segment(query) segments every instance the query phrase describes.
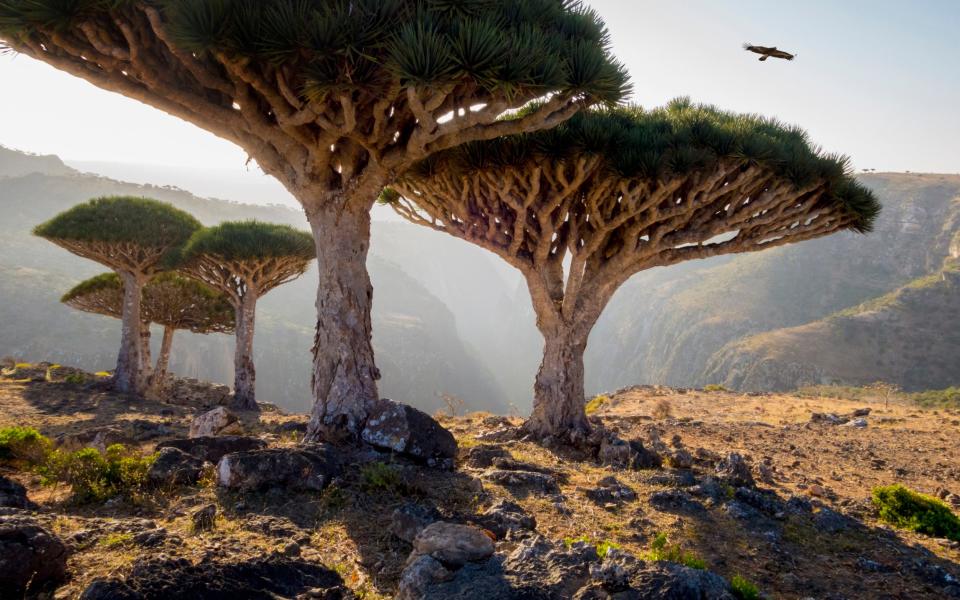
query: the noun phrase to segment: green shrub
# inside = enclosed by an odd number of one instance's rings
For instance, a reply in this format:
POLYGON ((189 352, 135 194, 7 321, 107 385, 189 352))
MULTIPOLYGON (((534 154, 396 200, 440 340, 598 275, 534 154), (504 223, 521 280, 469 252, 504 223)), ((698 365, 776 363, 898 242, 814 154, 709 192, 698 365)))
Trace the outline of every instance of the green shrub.
POLYGON ((726 392, 730 391, 724 386, 719 384, 709 384, 704 387, 704 391, 709 392, 726 392))
POLYGON ((361 475, 364 487, 369 490, 380 491, 398 491, 403 488, 403 484, 400 474, 393 468, 382 462, 374 462, 364 465, 361 469, 361 475))
POLYGON ((609 397, 605 395, 597 395, 586 404, 585 408, 585 412, 587 415, 591 415, 601 408, 605 403, 609 401, 609 397))
POLYGON ((116 444, 107 448, 104 454, 93 448, 86 448, 73 452, 67 452, 59 449, 51 453, 46 464, 40 469, 45 484, 62 483, 71 486, 74 499, 78 502, 98 502, 120 495, 133 499, 142 492, 148 470, 155 459, 155 455, 142 456, 129 450, 122 445, 116 444))
POLYGON ((731 581, 731 589, 734 596, 739 600, 759 600, 760 596, 758 587, 754 584, 740 575, 735 575, 731 581))
POLYGON ((571 537, 564 538, 564 544, 568 549, 576 543, 583 542, 595 546, 598 555, 601 559, 605 558, 610 549, 621 549, 620 545, 612 541, 604 540, 595 541, 585 535, 580 536, 575 538, 571 537))
POLYGON ((15 426, 0 429, 0 464, 17 465, 32 467, 44 464, 52 448, 50 440, 43 436, 35 429, 31 427, 24 427, 15 426))
POLYGON ((874 505, 878 508, 881 519, 897 527, 936 537, 943 537, 960 542, 960 517, 954 514, 946 504, 935 498, 914 491, 898 484, 874 488, 872 495, 874 505))
POLYGON ((656 562, 671 562, 681 564, 690 568, 701 570, 706 569, 706 562, 701 558, 691 552, 682 550, 679 545, 672 545, 668 543, 668 538, 666 534, 660 532, 650 544, 650 550, 641 556, 644 560, 656 562))

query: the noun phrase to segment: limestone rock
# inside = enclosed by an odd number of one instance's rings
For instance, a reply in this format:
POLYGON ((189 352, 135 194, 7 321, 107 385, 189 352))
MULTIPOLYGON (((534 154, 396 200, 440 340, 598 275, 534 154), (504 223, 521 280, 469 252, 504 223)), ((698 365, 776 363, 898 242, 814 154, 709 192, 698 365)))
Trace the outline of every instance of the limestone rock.
POLYGON ((299 490, 319 491, 325 488, 340 471, 339 459, 334 449, 326 444, 315 444, 290 449, 284 448, 275 448, 227 454, 217 464, 217 483, 222 487, 243 490, 253 490, 277 487, 299 490))
POLYGON ((209 436, 175 439, 158 444, 157 449, 168 447, 176 448, 186 453, 206 461, 216 464, 225 455, 230 453, 264 449, 268 444, 261 439, 247 436, 228 436, 209 436))
POLYGON ((220 406, 204 413, 195 418, 190 426, 189 435, 190 438, 201 437, 205 437, 237 433, 242 429, 239 423, 238 417, 224 407, 220 406))
POLYGON ((176 448, 169 447, 160 450, 155 461, 150 467, 146 475, 147 483, 154 486, 177 485, 188 485, 196 483, 200 477, 205 464, 203 460, 190 455, 176 448))
POLYGON ((461 566, 469 562, 481 561, 491 556, 494 551, 494 542, 488 535, 478 528, 473 526, 444 522, 436 522, 426 527, 418 534, 413 543, 415 555, 428 555, 445 564, 461 566))
POLYGON ((144 557, 135 562, 131 571, 125 578, 94 581, 79 597, 83 600, 158 600, 170 598, 238 598, 261 600, 273 600, 280 597, 291 598, 315 589, 328 590, 326 598, 347 600, 354 598, 336 572, 321 565, 296 558, 275 555, 267 558, 259 558, 236 562, 205 561, 196 564, 184 558, 144 557))
POLYGON ((534 517, 526 512, 519 504, 505 500, 500 500, 482 513, 479 517, 473 519, 474 523, 494 533, 498 539, 504 539, 510 532, 531 531, 536 530, 536 521, 534 517))
POLYGON ((755 487, 755 482, 752 475, 750 466, 740 454, 736 453, 730 453, 726 458, 720 461, 716 467, 716 476, 734 487, 755 487))
POLYGON ((29 508, 30 504, 25 487, 13 480, 0 475, 0 507, 5 507, 25 509, 29 508))
POLYGON ((55 535, 41 526, 33 519, 16 516, 0 516, 0 590, 12 597, 21 597, 26 593, 36 592, 58 583, 66 577, 67 546, 55 535))
POLYGON ((436 459, 454 459, 457 453, 457 444, 455 438, 435 420, 424 412, 409 406, 386 399, 382 399, 373 406, 361 435, 362 439, 373 446, 389 450, 423 460, 436 459))
POLYGON ((429 525, 439 520, 440 516, 434 508, 411 502, 407 502, 393 511, 390 529, 393 534, 400 539, 412 544, 419 533, 429 525))

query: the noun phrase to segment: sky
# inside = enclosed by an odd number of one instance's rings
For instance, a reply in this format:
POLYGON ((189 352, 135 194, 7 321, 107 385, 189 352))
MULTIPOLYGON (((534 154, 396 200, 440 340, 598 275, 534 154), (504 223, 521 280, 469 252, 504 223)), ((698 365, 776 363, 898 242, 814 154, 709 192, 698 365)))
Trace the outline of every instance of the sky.
MULTIPOLYGON (((634 81, 634 102, 653 107, 680 95, 732 110, 761 113, 803 126, 825 150, 850 155, 857 169, 960 173, 960 0, 763 0, 588 0, 609 24, 615 52, 628 67, 634 81), (745 42, 779 47, 797 54, 795 62, 769 60, 762 63, 740 47, 745 42)), ((232 144, 155 109, 102 90, 23 56, 0 55, 0 145, 77 161, 104 161, 212 169, 249 174, 245 153, 232 144)))

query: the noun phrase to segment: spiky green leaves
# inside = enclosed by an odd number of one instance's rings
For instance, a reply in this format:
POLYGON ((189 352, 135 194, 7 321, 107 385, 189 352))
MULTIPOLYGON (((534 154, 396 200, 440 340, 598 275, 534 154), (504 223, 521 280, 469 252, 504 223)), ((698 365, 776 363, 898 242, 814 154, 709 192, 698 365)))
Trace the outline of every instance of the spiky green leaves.
POLYGON ((190 239, 180 252, 180 259, 185 262, 202 255, 214 256, 225 261, 263 260, 271 258, 290 258, 309 261, 316 257, 316 249, 313 237, 308 233, 297 230, 289 226, 252 221, 230 222, 197 231, 190 239))
POLYGON ((187 213, 168 204, 146 198, 124 197, 103 197, 74 207, 35 228, 34 234, 53 241, 60 240, 79 242, 133 243, 146 248, 172 248, 185 242, 201 225, 197 220, 187 213))
POLYGON ((851 177, 848 158, 826 154, 811 143, 803 130, 761 116, 728 112, 706 105, 697 105, 682 97, 661 108, 649 110, 634 106, 584 111, 554 129, 464 145, 421 162, 408 172, 407 177, 424 178, 446 171, 462 174, 483 170, 540 165, 544 162, 569 160, 585 155, 602 155, 602 168, 626 179, 636 178, 660 180, 685 175, 698 170, 708 171, 720 160, 733 158, 763 167, 798 188, 819 182, 825 182, 830 191, 828 199, 843 206, 856 219, 855 230, 868 232, 879 211, 879 204, 871 193, 851 177))
POLYGON ((185 49, 195 52, 222 52, 284 68, 301 84, 301 90, 309 99, 319 99, 330 93, 359 90, 373 93, 398 77, 404 85, 474 84, 490 92, 551 91, 579 93, 594 101, 615 103, 628 92, 626 69, 610 56, 608 35, 600 17, 577 2, 562 0, 329 0, 323 3, 304 0, 209 0, 201 3, 190 0, 161 0, 175 40, 185 49))

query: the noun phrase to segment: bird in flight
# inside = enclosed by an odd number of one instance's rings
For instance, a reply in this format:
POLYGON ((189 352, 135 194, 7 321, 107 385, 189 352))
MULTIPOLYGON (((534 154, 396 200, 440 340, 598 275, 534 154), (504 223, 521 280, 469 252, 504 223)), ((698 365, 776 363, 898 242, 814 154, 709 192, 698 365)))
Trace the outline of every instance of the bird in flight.
POLYGON ((765 61, 771 57, 783 59, 791 61, 795 58, 795 55, 778 49, 777 47, 771 47, 757 46, 747 43, 743 46, 745 50, 762 55, 759 59, 761 61, 765 61))

